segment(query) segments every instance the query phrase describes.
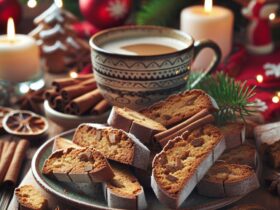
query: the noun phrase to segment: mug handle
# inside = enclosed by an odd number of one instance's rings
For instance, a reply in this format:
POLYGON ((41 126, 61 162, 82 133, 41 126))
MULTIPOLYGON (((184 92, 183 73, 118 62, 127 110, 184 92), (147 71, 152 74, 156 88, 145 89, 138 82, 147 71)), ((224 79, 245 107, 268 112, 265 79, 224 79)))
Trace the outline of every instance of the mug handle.
POLYGON ((220 47, 213 41, 209 40, 199 40, 194 42, 194 60, 200 52, 202 50, 206 48, 209 48, 213 50, 214 52, 214 56, 208 67, 203 72, 190 86, 190 88, 192 88, 198 84, 200 80, 204 77, 209 73, 213 73, 217 67, 221 60, 221 57, 222 55, 220 47))

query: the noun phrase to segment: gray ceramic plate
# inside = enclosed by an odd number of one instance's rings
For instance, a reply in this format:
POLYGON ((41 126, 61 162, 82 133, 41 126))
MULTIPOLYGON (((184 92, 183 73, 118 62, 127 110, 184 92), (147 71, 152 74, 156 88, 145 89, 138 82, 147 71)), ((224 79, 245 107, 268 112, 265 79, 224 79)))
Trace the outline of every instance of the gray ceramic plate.
MULTIPOLYGON (((71 205, 75 206, 80 209, 109 209, 104 199, 103 194, 101 188, 99 184, 81 184, 65 183, 50 179, 46 176, 42 175, 41 170, 44 162, 48 157, 51 153, 54 139, 54 137, 43 144, 37 151, 33 158, 32 163, 32 172, 35 179, 40 186, 48 192, 58 198, 71 205)), ((184 203, 182 204, 181 209, 190 210, 207 210, 220 208, 228 205, 240 199, 242 197, 234 197, 222 199, 216 199, 203 196, 199 195, 194 191, 184 203)), ((151 190, 145 191, 148 204, 148 210, 164 210, 168 209, 168 208, 160 204, 151 190)), ((59 135, 58 136, 64 137, 72 140, 74 129, 66 132, 59 135)))

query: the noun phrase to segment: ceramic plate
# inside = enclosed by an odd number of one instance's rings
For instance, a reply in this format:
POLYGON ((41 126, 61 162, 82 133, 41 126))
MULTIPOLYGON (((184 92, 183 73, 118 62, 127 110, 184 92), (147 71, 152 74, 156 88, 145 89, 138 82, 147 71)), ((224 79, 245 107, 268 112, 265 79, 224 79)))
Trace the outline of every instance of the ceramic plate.
MULTIPOLYGON (((37 151, 33 158, 32 163, 32 172, 35 179, 40 186, 48 192, 53 195, 63 200, 67 203, 75 206, 80 209, 103 209, 101 210, 109 209, 113 209, 108 207, 104 198, 102 190, 100 184, 81 184, 65 183, 54 180, 47 177, 41 173, 41 170, 45 161, 51 153, 54 139, 54 137, 43 144, 37 151)), ((198 194, 194 190, 188 198, 182 205, 180 209, 191 210, 209 210, 214 209, 221 208, 230 204, 240 199, 242 197, 235 197, 220 199, 209 198, 198 194)), ((147 190, 145 193, 148 205, 147 209, 152 210, 167 210, 168 208, 160 204, 151 190, 147 190)), ((71 139, 74 133, 74 129, 61 134, 57 135, 66 138, 71 139)))

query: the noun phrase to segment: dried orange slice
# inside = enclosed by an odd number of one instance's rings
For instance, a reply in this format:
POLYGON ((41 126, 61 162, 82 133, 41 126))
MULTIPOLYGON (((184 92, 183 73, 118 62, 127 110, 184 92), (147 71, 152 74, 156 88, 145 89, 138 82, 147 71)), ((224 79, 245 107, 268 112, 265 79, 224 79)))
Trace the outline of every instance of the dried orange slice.
POLYGON ((24 111, 18 110, 20 111, 14 111, 6 115, 3 120, 3 127, 7 133, 14 135, 23 136, 30 136, 30 137, 39 135, 43 134, 47 131, 48 127, 48 123, 46 119, 43 117, 32 112, 28 111, 24 111))

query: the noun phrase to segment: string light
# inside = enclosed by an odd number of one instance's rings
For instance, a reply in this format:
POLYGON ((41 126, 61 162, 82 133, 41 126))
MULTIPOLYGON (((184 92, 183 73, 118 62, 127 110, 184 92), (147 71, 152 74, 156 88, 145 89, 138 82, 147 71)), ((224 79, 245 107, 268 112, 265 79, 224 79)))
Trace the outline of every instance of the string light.
POLYGON ((280 91, 279 92, 278 90, 277 95, 280 99, 280 91))
POLYGON ((280 100, 278 96, 273 96, 272 98, 272 102, 275 103, 279 103, 280 100))
POLYGON ((35 8, 37 5, 37 1, 35 0, 28 0, 27 5, 29 8, 35 8))
POLYGON ((261 75, 257 75, 256 78, 257 82, 262 83, 263 81, 263 76, 261 75))
POLYGON ((69 74, 70 77, 73 78, 77 78, 78 77, 78 73, 74 71, 70 71, 69 74))
POLYGON ((275 13, 271 13, 269 16, 270 21, 271 20, 274 20, 276 18, 276 14, 275 13))

